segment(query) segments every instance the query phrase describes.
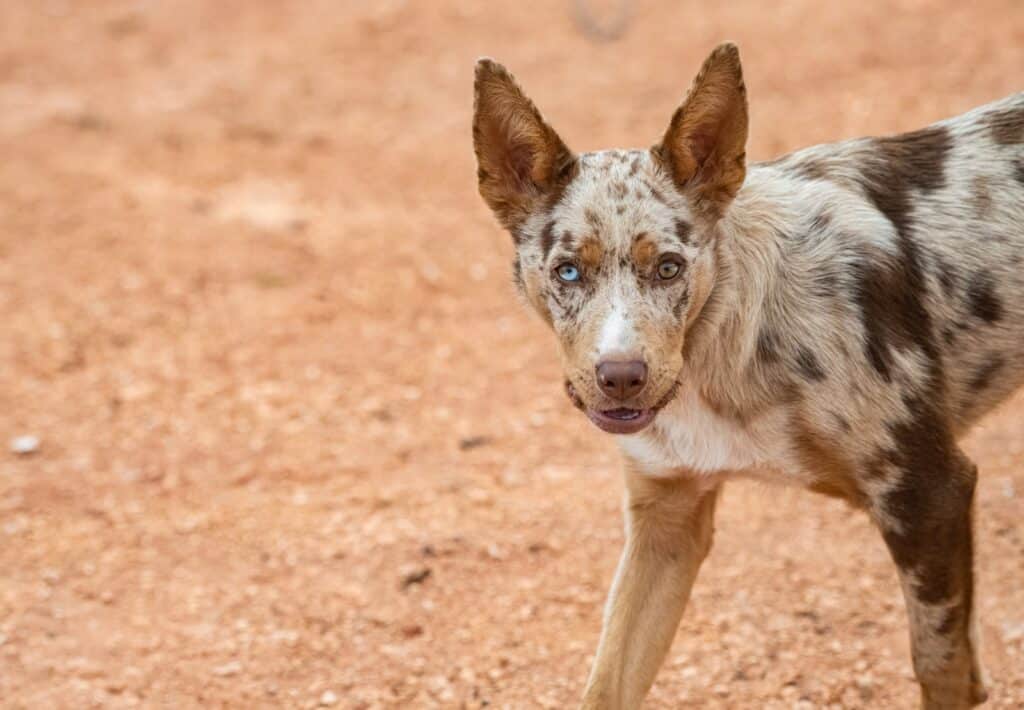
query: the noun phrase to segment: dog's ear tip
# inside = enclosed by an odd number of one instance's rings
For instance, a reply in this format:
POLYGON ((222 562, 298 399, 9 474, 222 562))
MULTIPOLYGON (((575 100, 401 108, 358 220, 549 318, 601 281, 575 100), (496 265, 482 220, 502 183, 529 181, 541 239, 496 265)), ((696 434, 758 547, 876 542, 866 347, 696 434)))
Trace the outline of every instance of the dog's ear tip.
POLYGON ((739 48, 735 42, 729 41, 724 41, 716 46, 709 55, 708 61, 716 63, 722 62, 727 64, 734 68, 738 69, 741 65, 739 48))
POLYGON ((506 74, 508 73, 504 66, 489 56, 482 56, 477 58, 475 65, 475 73, 477 77, 488 76, 498 74, 506 74))

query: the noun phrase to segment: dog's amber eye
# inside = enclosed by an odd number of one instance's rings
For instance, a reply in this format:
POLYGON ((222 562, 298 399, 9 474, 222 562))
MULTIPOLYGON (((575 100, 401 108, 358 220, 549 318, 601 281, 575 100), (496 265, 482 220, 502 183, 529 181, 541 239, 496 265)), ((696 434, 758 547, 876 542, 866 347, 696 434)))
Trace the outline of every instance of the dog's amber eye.
POLYGON ((558 278, 562 281, 567 283, 578 282, 580 278, 580 273, 576 265, 569 263, 563 263, 557 267, 555 271, 558 278))
POLYGON ((679 263, 676 261, 667 259, 659 263, 657 273, 660 280, 670 280, 675 278, 679 273, 681 268, 679 263))

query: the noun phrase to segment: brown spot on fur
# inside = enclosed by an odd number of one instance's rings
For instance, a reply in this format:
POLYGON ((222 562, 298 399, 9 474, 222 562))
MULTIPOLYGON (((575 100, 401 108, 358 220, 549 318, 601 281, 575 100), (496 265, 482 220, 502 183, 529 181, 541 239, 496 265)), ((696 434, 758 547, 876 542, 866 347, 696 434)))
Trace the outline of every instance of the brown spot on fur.
POLYGON ((941 189, 945 184, 945 161, 952 147, 952 138, 947 128, 939 125, 896 136, 874 139, 871 148, 865 155, 862 170, 863 186, 872 202, 893 224, 902 239, 908 239, 912 206, 910 189, 914 188, 926 192, 941 189))
POLYGON ((657 246, 646 233, 640 233, 634 237, 631 249, 631 256, 638 273, 645 275, 651 273, 658 255, 658 251, 657 246))
POLYGON ((1003 367, 1005 363, 1002 357, 996 356, 976 371, 969 384, 970 388, 975 391, 979 391, 988 387, 999 370, 1003 367))
POLYGON ((940 378, 933 377, 923 393, 905 399, 907 419, 888 424, 894 447, 880 453, 878 462, 890 465, 899 475, 882 499, 885 511, 898 522, 896 526, 883 527, 883 535, 898 566, 914 576, 914 594, 919 601, 928 604, 943 602, 966 592, 964 585, 970 585, 972 565, 970 511, 976 480, 976 467, 966 459, 956 446, 953 436, 942 424, 946 419, 941 408, 942 391, 940 378))
POLYGON ((855 297, 861 311, 865 337, 865 353, 872 366, 887 382, 892 380, 893 356, 890 348, 905 350, 918 347, 930 358, 936 355, 931 333, 930 317, 922 302, 919 270, 905 263, 900 267, 879 252, 852 267, 855 277, 855 297))
POLYGON ((622 215, 626 212, 626 205, 623 203, 621 203, 616 206, 616 214, 621 216, 622 215))
POLYGON ((614 181, 610 187, 610 191, 613 197, 620 200, 625 199, 628 193, 628 187, 624 181, 614 181))
POLYGON ((874 139, 873 148, 865 156, 861 172, 864 190, 877 209, 888 218, 896 229, 900 261, 888 268, 874 264, 863 264, 858 297, 867 334, 867 353, 875 369, 889 382, 891 375, 891 356, 888 351, 890 344, 900 347, 918 347, 932 361, 937 355, 932 333, 930 313, 923 305, 926 293, 922 254, 912 235, 912 188, 925 192, 937 190, 945 185, 945 162, 952 145, 952 138, 945 127, 932 127, 894 137, 874 139))
POLYGON ((826 375, 814 353, 802 346, 798 351, 796 361, 797 366, 801 375, 806 379, 810 381, 820 381, 825 379, 826 375))
POLYGON ((951 633, 957 626, 962 616, 959 606, 954 605, 947 609, 946 613, 943 620, 937 628, 938 633, 945 636, 951 633))
POLYGON ((990 193, 988 179, 983 176, 977 176, 972 180, 971 189, 975 212, 978 217, 985 217, 990 213, 992 204, 992 198, 990 193))
POLYGON ((540 244, 543 256, 546 261, 554 244, 555 238, 555 225, 554 221, 549 221, 545 226, 542 231, 540 239, 540 244))
POLYGON ((689 286, 683 291, 673 308, 673 312, 677 319, 682 317, 683 311, 684 308, 689 301, 689 286))
POLYGON ((811 490, 833 497, 839 498, 857 507, 864 507, 866 497, 858 487, 853 467, 842 456, 838 447, 827 437, 820 435, 800 417, 796 421, 794 436, 795 452, 804 468, 817 474, 817 478, 810 486, 811 490))
POLYGON ((993 140, 1000 145, 1009 145, 1024 142, 1024 107, 1018 106, 994 111, 986 118, 993 140))
POLYGON ((523 279, 521 261, 517 254, 513 262, 513 281, 517 288, 521 291, 524 289, 525 285, 523 279))
POLYGON ((586 222, 593 230, 598 231, 602 228, 602 222, 598 214, 592 209, 589 208, 584 211, 584 218, 586 222))
POLYGON ((584 240, 577 252, 580 263, 588 270, 593 271, 597 271, 600 267, 604 251, 602 246, 600 240, 592 236, 584 240))
POLYGON ((820 211, 815 217, 811 224, 810 229, 812 233, 816 233, 824 231, 832 224, 832 217, 827 211, 820 211))
POLYGON ((692 232, 692 225, 681 219, 677 218, 674 220, 675 234, 676 238, 682 245, 686 245, 690 244, 692 232))
POLYGON ((794 172, 801 177, 810 180, 827 180, 829 175, 826 162, 817 158, 806 158, 788 167, 794 172))
POLYGON ((634 155, 630 165, 629 173, 627 174, 631 177, 634 177, 639 171, 641 164, 641 159, 639 155, 634 155))
POLYGON ((839 430, 848 433, 853 430, 848 420, 842 415, 837 412, 832 412, 831 415, 839 430))
POLYGON ((572 251, 573 241, 573 234, 567 230, 562 233, 559 243, 561 247, 564 251, 572 251))
POLYGON ((947 297, 952 297, 956 287, 958 279, 955 269, 947 262, 940 257, 936 257, 936 264, 938 271, 939 281, 942 288, 947 297))
POLYGON ((767 330, 762 330, 759 334, 757 342, 757 355, 759 360, 764 364, 768 365, 777 363, 780 358, 778 350, 778 339, 774 332, 767 330))
POLYGON ((1001 319, 1003 309, 1001 300, 996 293, 993 279, 990 273, 982 272, 976 276, 968 288, 967 294, 971 311, 974 315, 987 323, 992 324, 1001 319))
POLYGON ((1024 159, 1018 159, 1015 166, 1015 179, 1024 187, 1024 159))

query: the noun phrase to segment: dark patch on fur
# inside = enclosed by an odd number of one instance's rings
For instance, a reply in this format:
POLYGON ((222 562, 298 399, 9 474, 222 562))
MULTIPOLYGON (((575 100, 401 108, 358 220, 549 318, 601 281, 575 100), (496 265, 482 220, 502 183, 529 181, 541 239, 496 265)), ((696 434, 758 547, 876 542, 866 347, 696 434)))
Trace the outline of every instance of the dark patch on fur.
POLYGON ((641 161, 640 154, 633 156, 631 163, 628 175, 632 177, 636 175, 640 169, 641 161))
POLYGON ((810 230, 813 232, 821 232, 826 230, 830 225, 832 221, 831 215, 825 211, 820 211, 814 218, 810 226, 810 230))
POLYGON ((952 297, 955 291, 957 285, 958 277, 954 267, 940 257, 936 257, 936 265, 938 272, 939 281, 943 291, 947 297, 952 297))
POLYGON ((616 211, 617 215, 621 215, 620 216, 624 214, 626 210, 626 205, 623 203, 621 203, 616 206, 616 211))
POLYGON ((825 379, 826 375, 817 358, 813 352, 804 347, 800 347, 797 353, 796 363, 801 374, 804 378, 810 381, 821 381, 825 379))
POLYGON ((990 212, 992 203, 992 199, 987 178, 983 176, 976 176, 972 181, 972 197, 976 214, 979 217, 986 217, 990 212))
POLYGON ((891 221, 902 238, 908 239, 911 222, 912 201, 910 192, 911 188, 927 192, 941 189, 946 184, 945 163, 954 142, 947 128, 935 126, 892 137, 873 139, 871 150, 866 154, 862 168, 863 186, 872 202, 891 221))
POLYGON ((969 286, 967 295, 971 312, 980 319, 990 324, 997 322, 1001 319, 1003 312, 1002 302, 995 291, 994 281, 990 273, 986 271, 977 275, 969 286))
POLYGON ((550 253, 555 241, 555 225, 554 221, 549 221, 545 226, 541 234, 540 243, 543 257, 546 261, 550 253))
POLYGON ((937 377, 933 379, 920 396, 904 398, 909 419, 888 425, 895 448, 881 452, 875 465, 889 464, 899 472, 894 487, 883 496, 884 509, 898 521, 898 529, 884 528, 883 533, 896 565, 915 576, 914 595, 921 603, 934 604, 946 601, 957 595, 969 596, 972 571, 972 536, 970 513, 976 479, 976 469, 957 449, 953 436, 943 425, 945 418, 940 410, 941 390, 937 377))
POLYGON ((689 291, 687 287, 680 296, 673 308, 673 312, 677 319, 682 317, 683 310, 689 300, 689 291))
POLYGON ((662 192, 652 185, 653 186, 649 186, 651 196, 656 200, 664 205, 668 206, 668 201, 662 192))
POLYGON ((571 252, 573 247, 573 236, 571 232, 565 229, 562 234, 559 241, 560 246, 563 250, 567 252, 571 252))
POLYGON ((624 181, 619 180, 612 183, 611 188, 611 195, 616 199, 622 200, 628 195, 628 187, 624 181))
POLYGON ((994 356, 990 361, 976 370, 972 378, 969 383, 969 387, 974 391, 979 391, 987 388, 991 383, 994 377, 1005 363, 1002 357, 998 356, 994 356))
POLYGON ((861 312, 865 335, 865 354, 872 366, 887 383, 892 381, 893 356, 890 348, 896 348, 904 351, 918 347, 931 360, 938 354, 932 340, 930 317, 922 302, 922 277, 915 261, 905 261, 902 265, 893 264, 877 253, 874 259, 869 258, 854 267, 856 300, 861 312))
POLYGON ((1017 181, 1024 187, 1024 159, 1019 159, 1016 163, 1015 168, 1015 172, 1014 176, 1017 181))
POLYGON ((838 428, 845 433, 849 433, 852 429, 850 424, 848 420, 843 416, 837 412, 831 412, 831 415, 835 421, 838 428))
POLYGON ((945 636, 951 634, 954 629, 959 625, 963 615, 959 606, 951 606, 946 612, 942 621, 937 628, 939 634, 945 636))
POLYGON ((687 245, 691 243, 692 229, 692 225, 685 221, 678 218, 674 220, 675 235, 680 244, 687 245))
POLYGON ((900 261, 890 266, 862 263, 857 296, 864 318, 867 354, 873 366, 886 381, 891 381, 892 360, 889 347, 917 347, 932 361, 938 355, 933 339, 930 314, 925 306, 926 287, 922 254, 913 237, 911 188, 930 193, 945 186, 945 162, 952 145, 952 139, 946 127, 932 127, 894 137, 874 139, 872 150, 866 154, 861 172, 865 191, 878 210, 888 218, 896 230, 900 261))
POLYGON ((955 341, 955 333, 953 329, 947 326, 942 329, 942 337, 944 341, 948 346, 952 346, 955 341))
POLYGON ((828 178, 827 164, 822 160, 815 158, 806 158, 791 166, 791 169, 795 171, 797 175, 809 180, 824 180, 828 178))
POLYGON ((764 364, 769 365, 777 363, 780 359, 778 338, 774 332, 769 330, 762 330, 759 334, 757 342, 757 358, 764 364))
POLYGON ((602 225, 600 218, 592 209, 586 209, 584 212, 584 218, 588 225, 589 226, 596 231, 600 229, 602 225))
POLYGON ((987 121, 993 140, 1000 145, 1008 145, 1024 142, 1024 106, 1017 106, 994 111, 987 116, 987 121))
POLYGON ((524 290, 525 286, 522 274, 522 268, 520 259, 517 255, 513 262, 513 282, 519 290, 524 290))

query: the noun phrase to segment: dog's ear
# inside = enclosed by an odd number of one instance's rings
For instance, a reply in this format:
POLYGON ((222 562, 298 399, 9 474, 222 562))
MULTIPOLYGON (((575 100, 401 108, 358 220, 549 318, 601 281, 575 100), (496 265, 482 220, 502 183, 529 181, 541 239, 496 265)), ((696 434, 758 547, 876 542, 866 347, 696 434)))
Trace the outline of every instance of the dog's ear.
POLYGON ((654 148, 654 154, 669 171, 679 189, 692 196, 701 208, 706 210, 713 216, 719 216, 739 190, 745 178, 745 148, 748 130, 748 116, 747 101, 738 49, 734 44, 724 43, 715 48, 705 61, 683 102, 675 112, 661 143, 654 148))
POLYGON ((473 130, 480 194, 506 228, 514 233, 527 217, 569 181, 575 161, 574 157, 553 129, 546 123, 533 103, 527 98, 508 71, 495 61, 484 57, 476 63, 473 130))

